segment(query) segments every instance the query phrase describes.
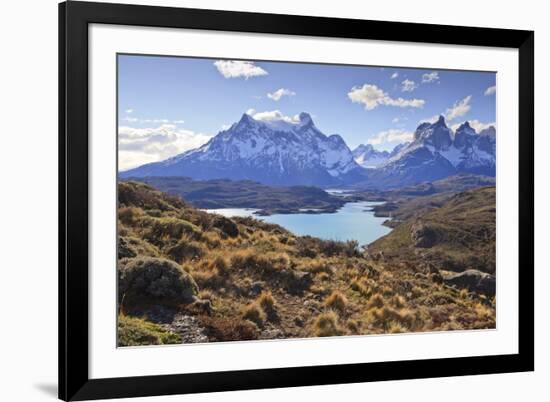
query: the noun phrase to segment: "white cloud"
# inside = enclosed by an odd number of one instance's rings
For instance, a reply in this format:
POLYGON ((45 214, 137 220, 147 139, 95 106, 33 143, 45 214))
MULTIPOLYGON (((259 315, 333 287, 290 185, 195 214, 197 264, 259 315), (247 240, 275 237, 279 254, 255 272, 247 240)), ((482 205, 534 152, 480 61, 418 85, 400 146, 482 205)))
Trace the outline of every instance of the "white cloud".
POLYGON ((129 108, 131 109, 127 109, 124 111, 128 114, 129 114, 133 113, 133 109, 129 108))
POLYGON ((381 145, 387 143, 400 143, 405 142, 412 141, 414 133, 412 132, 400 129, 390 129, 385 131, 380 132, 373 137, 367 140, 367 143, 374 145, 381 145))
POLYGON ((185 121, 180 119, 179 120, 161 119, 148 119, 150 118, 144 119, 142 118, 125 116, 121 120, 131 123, 153 124, 184 124, 185 121))
POLYGON ((395 72, 391 75, 390 79, 394 79, 398 78, 399 74, 396 72, 395 72))
POLYGON ((228 60, 218 60, 213 63, 220 73, 226 78, 234 78, 243 77, 246 79, 252 77, 268 75, 268 72, 256 65, 250 61, 228 60))
POLYGON ((391 122, 399 127, 403 127, 404 122, 409 120, 409 118, 405 115, 400 115, 402 116, 397 116, 392 119, 391 122))
POLYGON ((485 90, 484 95, 487 96, 492 95, 496 93, 496 85, 489 87, 485 90))
POLYGON ((353 103, 359 103, 363 104, 366 110, 372 110, 381 105, 399 107, 407 107, 422 108, 426 101, 419 99, 414 99, 392 98, 380 88, 373 84, 365 84, 362 86, 354 86, 347 95, 353 103))
MULTIPOLYGON (((472 97, 469 95, 463 99, 456 101, 452 107, 446 109, 445 113, 442 113, 446 121, 449 122, 455 119, 464 115, 469 112, 471 108, 470 101, 472 97)), ((435 123, 439 119, 440 115, 438 114, 432 116, 428 118, 420 119, 419 124, 426 122, 431 123, 435 123)), ((455 124, 453 127, 457 125, 455 124)))
POLYGON ((422 83, 430 83, 439 81, 439 77, 438 72, 434 72, 436 71, 429 73, 424 73, 422 76, 422 83))
POLYGON ((456 102, 452 107, 447 109, 445 113, 445 117, 447 121, 451 121, 466 114, 471 108, 470 101, 472 97, 469 95, 463 99, 456 102))
POLYGON ((279 101, 283 96, 292 96, 296 95, 296 93, 288 89, 284 88, 280 88, 272 93, 267 93, 267 97, 275 101, 279 101))
POLYGON ((119 152, 119 168, 121 171, 136 167, 146 163, 160 161, 176 155, 185 151, 199 147, 209 140, 211 136, 179 128, 172 124, 163 124, 155 128, 136 128, 125 126, 120 126, 118 130, 119 152))
POLYGON ((401 82, 402 85, 401 90, 404 92, 411 92, 415 90, 418 86, 415 82, 411 80, 406 79, 401 82))
MULTIPOLYGON (((484 123, 476 119, 472 119, 474 120, 468 120, 469 123, 472 128, 478 133, 483 130, 491 126, 496 127, 496 122, 494 122, 484 123)), ((458 123, 451 126, 452 130, 455 131, 460 127, 460 125, 464 123, 463 121, 462 123, 458 123)))
POLYGON ((255 120, 272 122, 275 121, 284 121, 290 123, 299 123, 299 115, 289 116, 284 115, 283 113, 278 110, 259 112, 257 112, 253 109, 248 109, 247 114, 251 115, 255 120))
POLYGON ((435 115, 433 116, 428 118, 422 119, 419 121, 419 125, 420 124, 427 122, 432 124, 436 122, 439 118, 440 115, 435 115))

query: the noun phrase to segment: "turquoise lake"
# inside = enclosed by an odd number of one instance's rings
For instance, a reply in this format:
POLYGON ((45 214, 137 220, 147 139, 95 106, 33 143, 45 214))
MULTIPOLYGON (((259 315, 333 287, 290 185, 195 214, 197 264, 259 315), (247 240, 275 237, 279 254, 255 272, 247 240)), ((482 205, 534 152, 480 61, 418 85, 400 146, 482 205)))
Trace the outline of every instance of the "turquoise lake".
POLYGON ((278 224, 297 235, 307 235, 332 240, 357 240, 361 245, 368 244, 389 233, 391 229, 381 224, 388 218, 376 217, 370 210, 372 206, 382 204, 378 202, 365 202, 350 202, 334 213, 311 214, 307 213, 289 214, 276 214, 268 216, 259 216, 254 214, 255 209, 235 208, 212 209, 206 211, 230 217, 241 216, 251 216, 266 222, 278 224))

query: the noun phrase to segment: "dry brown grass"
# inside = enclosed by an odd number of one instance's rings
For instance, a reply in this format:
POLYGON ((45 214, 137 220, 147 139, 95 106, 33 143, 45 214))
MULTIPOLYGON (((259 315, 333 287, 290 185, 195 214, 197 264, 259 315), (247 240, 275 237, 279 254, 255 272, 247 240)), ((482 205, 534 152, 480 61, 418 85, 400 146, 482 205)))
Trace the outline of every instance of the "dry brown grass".
POLYGON ((340 326, 338 322, 338 315, 333 311, 327 311, 329 312, 322 313, 315 318, 313 325, 313 335, 319 337, 326 337, 342 335, 344 332, 340 326))
POLYGON ((369 309, 376 308, 380 308, 384 306, 385 305, 385 301, 383 296, 377 293, 372 296, 369 300, 367 304, 367 308, 369 309))
POLYGON ((333 291, 330 295, 325 301, 325 306, 338 312, 341 314, 345 313, 346 309, 348 305, 348 301, 344 294, 338 291, 333 291))
POLYGON ((276 301, 271 292, 272 291, 263 291, 258 298, 256 302, 257 302, 260 307, 268 316, 273 316, 276 312, 276 301))
POLYGON ((200 316, 199 319, 210 341, 216 341, 221 342, 225 341, 248 340, 253 340, 258 338, 258 329, 256 325, 248 321, 236 318, 211 317, 207 316, 200 316))
POLYGON ((350 288, 353 290, 357 292, 362 296, 366 297, 370 297, 371 293, 372 293, 370 288, 366 282, 362 279, 356 277, 351 281, 350 288))
MULTIPOLYGON (((289 337, 326 336, 481 328, 495 328, 495 299, 462 290, 456 290, 435 282, 417 265, 394 259, 377 260, 357 253, 353 244, 325 241, 309 237, 298 237, 277 227, 250 218, 234 220, 239 230, 233 238, 213 225, 212 216, 181 203, 149 192, 144 185, 133 195, 130 185, 125 187, 124 204, 119 207, 119 255, 134 260, 148 255, 182 262, 182 270, 190 275, 199 287, 198 298, 212 302, 213 309, 209 318, 176 302, 170 304, 197 317, 206 329, 210 341, 254 339, 274 328, 289 337), (250 290, 256 282, 260 286, 254 291, 250 290)), ((127 308, 127 314, 138 316, 136 310, 127 308)))
POLYGON ((243 308, 242 318, 255 323, 258 327, 262 327, 266 319, 266 314, 260 306, 256 303, 252 303, 243 308))

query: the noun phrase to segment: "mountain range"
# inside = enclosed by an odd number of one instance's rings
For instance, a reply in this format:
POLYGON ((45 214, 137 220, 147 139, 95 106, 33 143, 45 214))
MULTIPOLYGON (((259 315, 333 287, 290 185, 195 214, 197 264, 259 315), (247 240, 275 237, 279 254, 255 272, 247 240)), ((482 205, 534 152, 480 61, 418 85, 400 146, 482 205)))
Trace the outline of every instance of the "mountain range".
POLYGON ((419 182, 436 180, 461 173, 468 173, 495 177, 496 171, 496 129, 491 126, 477 133, 467 121, 461 124, 454 133, 446 124, 443 115, 435 123, 420 123, 414 134, 413 141, 398 152, 378 168, 368 170, 368 179, 364 182, 355 183, 356 186, 361 186, 381 188, 388 188, 414 184, 419 182))
POLYGON ((492 126, 478 133, 466 121, 454 132, 447 126, 443 115, 434 123, 421 123, 416 130, 412 142, 400 144, 392 152, 376 150, 371 144, 361 145, 352 151, 339 134, 326 135, 317 128, 309 114, 302 112, 296 120, 258 121, 246 113, 227 130, 223 130, 201 147, 183 153, 163 161, 151 163, 120 173, 120 178, 161 176, 165 177, 182 176, 200 180, 218 179, 251 180, 271 185, 353 186, 367 188, 391 188, 439 179, 459 173, 469 173, 491 176, 496 176, 496 129, 492 126))
POLYGON ((222 131, 201 147, 186 152, 161 162, 151 163, 123 173, 122 177, 163 176, 186 176, 201 180, 225 178, 235 180, 252 180, 271 185, 332 185, 352 182, 362 178, 363 169, 355 161, 352 153, 340 135, 325 136, 316 126, 308 113, 300 113, 298 121, 259 121, 246 114, 236 123, 226 130, 222 131))

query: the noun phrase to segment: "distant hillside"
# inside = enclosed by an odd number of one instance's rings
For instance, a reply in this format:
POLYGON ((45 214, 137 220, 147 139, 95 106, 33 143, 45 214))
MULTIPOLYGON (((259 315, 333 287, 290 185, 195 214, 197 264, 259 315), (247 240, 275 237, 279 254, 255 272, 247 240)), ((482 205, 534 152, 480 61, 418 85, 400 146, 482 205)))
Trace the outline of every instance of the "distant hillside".
POLYGON ((460 271, 475 269, 491 274, 495 274, 496 230, 496 210, 495 187, 484 187, 452 195, 446 193, 427 197, 419 197, 403 203, 392 213, 405 221, 398 223, 391 233, 369 245, 369 252, 375 254, 382 252, 388 258, 410 261, 419 261, 435 265, 439 270, 460 271))
POLYGON ((133 179, 148 184, 164 192, 179 196, 198 208, 207 209, 230 208, 246 208, 259 209, 259 214, 290 213, 297 213, 306 209, 321 212, 334 212, 345 203, 344 199, 329 194, 322 189, 306 186, 276 187, 264 185, 253 181, 210 180, 198 181, 183 177, 145 177, 133 179))
POLYGON ((427 196, 442 193, 447 193, 452 194, 480 187, 493 186, 497 183, 494 177, 468 174, 459 174, 432 181, 427 181, 416 184, 393 189, 381 190, 356 190, 355 195, 360 196, 368 200, 379 200, 394 201, 412 198, 422 196, 427 196))

